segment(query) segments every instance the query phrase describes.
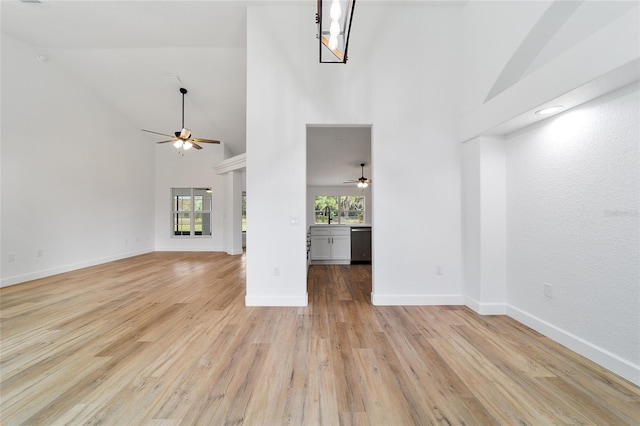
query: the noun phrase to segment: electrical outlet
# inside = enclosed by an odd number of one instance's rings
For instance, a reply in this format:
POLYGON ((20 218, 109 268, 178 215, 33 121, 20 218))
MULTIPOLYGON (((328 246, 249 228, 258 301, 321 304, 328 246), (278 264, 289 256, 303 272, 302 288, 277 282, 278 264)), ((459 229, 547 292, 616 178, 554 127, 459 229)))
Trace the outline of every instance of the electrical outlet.
POLYGON ((544 295, 549 298, 552 298, 553 296, 553 291, 552 285, 548 283, 544 283, 544 295))
POLYGON ((38 258, 42 258, 44 253, 43 254, 43 249, 38 249, 37 252, 37 256, 38 258))
POLYGON ((8 263, 12 263, 15 262, 16 255, 14 254, 9 254, 8 257, 8 263))
POLYGON ((435 268, 435 274, 438 275, 443 275, 442 268, 442 266, 438 265, 436 265, 435 268))
POLYGON ((273 269, 273 275, 275 276, 279 276, 280 274, 280 270, 279 266, 275 266, 273 269))

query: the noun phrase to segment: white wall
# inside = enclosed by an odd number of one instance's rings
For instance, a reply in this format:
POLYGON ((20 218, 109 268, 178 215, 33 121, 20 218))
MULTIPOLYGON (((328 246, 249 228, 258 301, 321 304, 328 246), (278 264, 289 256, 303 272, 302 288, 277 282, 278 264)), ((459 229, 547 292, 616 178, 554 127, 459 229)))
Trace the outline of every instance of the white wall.
POLYGON ((372 124, 372 156, 376 184, 371 186, 374 199, 374 303, 461 303, 460 164, 459 145, 455 144, 455 126, 458 89, 456 78, 459 68, 456 50, 458 9, 449 7, 411 6, 389 8, 376 4, 359 4, 350 45, 350 57, 348 66, 318 64, 316 26, 313 21, 315 5, 250 6, 248 12, 247 186, 248 202, 247 304, 306 304, 306 231, 304 226, 290 226, 290 217, 305 217, 307 208, 305 179, 306 124, 372 124), (397 209, 408 199, 413 199, 413 219, 407 221, 397 209), (445 275, 435 276, 435 265, 441 265, 445 275), (402 25, 380 25, 379 22, 402 22, 402 25), (271 22, 289 22, 288 26, 273 26, 271 22), (277 265, 280 275, 272 273, 277 265))
POLYGON ((55 58, 43 63, 36 60, 37 48, 2 34, 2 156, 1 274, 3 286, 150 251, 154 247, 153 201, 154 157, 152 145, 142 142, 139 129, 57 64, 55 58))
POLYGON ((242 179, 243 171, 239 170, 235 170, 224 174, 225 186, 224 184, 225 196, 223 210, 224 225, 223 232, 223 246, 227 254, 233 255, 242 254, 243 250, 242 215, 242 200, 243 184, 242 179))
POLYGON ((481 167, 480 163, 481 147, 481 138, 477 138, 462 145, 461 157, 462 161, 461 180, 462 216, 462 249, 463 271, 463 290, 466 297, 477 303, 481 300, 481 235, 482 231, 481 216, 481 167))
POLYGON ((462 174, 463 236, 463 263, 464 291, 466 298, 466 304, 476 311, 483 314, 506 314, 506 207, 505 170, 505 147, 503 138, 480 137, 464 144, 462 156, 463 166, 462 174))
POLYGON ((183 152, 179 151, 170 144, 162 144, 155 147, 156 168, 155 177, 155 218, 154 223, 156 246, 157 251, 224 251, 224 204, 226 200, 225 191, 225 175, 217 175, 212 166, 223 160, 225 156, 225 149, 224 145, 203 144, 203 149, 198 151, 194 149, 183 152), (191 188, 194 187, 212 187, 212 237, 173 237, 171 231, 172 219, 171 188, 191 188))
POLYGON ((640 167, 639 146, 640 124, 640 94, 635 84, 508 136, 506 143, 507 177, 507 258, 509 314, 547 335, 636 383, 640 383, 640 220, 640 167), (552 297, 545 297, 543 289, 544 282, 552 285, 552 297))

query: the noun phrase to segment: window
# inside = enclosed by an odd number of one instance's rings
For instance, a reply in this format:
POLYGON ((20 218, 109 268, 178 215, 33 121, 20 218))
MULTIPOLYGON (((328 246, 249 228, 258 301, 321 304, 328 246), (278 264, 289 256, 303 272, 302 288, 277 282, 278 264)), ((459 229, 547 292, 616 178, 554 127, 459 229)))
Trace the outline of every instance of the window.
POLYGON ((172 188, 172 231, 174 236, 211 236, 211 220, 212 196, 210 188, 172 188))
POLYGON ((343 195, 339 196, 315 196, 315 224, 328 224, 329 214, 331 218, 331 223, 342 224, 350 224, 363 223, 365 208, 364 196, 347 196, 343 195))

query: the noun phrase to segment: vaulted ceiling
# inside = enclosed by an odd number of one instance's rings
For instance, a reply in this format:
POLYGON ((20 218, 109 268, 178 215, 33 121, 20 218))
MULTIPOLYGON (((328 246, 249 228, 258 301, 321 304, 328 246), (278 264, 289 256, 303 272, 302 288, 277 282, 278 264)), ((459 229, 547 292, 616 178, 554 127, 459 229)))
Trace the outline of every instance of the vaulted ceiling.
MULTIPOLYGON (((124 114, 135 126, 170 134, 181 128, 181 95, 178 88, 185 87, 189 92, 185 98, 185 126, 191 129, 195 137, 219 139, 235 154, 245 153, 246 101, 246 1, 45 1, 38 3, 26 3, 16 0, 0 1, 2 32, 34 46, 48 59, 44 66, 60 66, 76 77, 79 84, 84 84, 124 114)), ((155 136, 141 133, 141 140, 155 141, 155 136)))
MULTIPOLYGON (((185 124, 196 137, 219 139, 236 155, 246 152, 246 99, 247 5, 274 0, 146 1, 64 1, 42 0, 38 4, 15 0, 2 0, 0 4, 2 33, 31 44, 46 58, 45 66, 60 66, 126 116, 135 127, 170 133, 181 129, 181 98, 179 87, 186 87, 189 92, 185 99, 185 124)), ((529 30, 519 46, 495 76, 495 82, 484 91, 487 100, 498 95, 522 78, 558 56, 631 8, 637 7, 637 2, 574 2, 555 2, 529 30)), ((368 154, 355 153, 353 157, 339 156, 344 162, 343 173, 353 175, 353 165, 361 162, 368 154)), ((463 8, 471 2, 449 1, 434 1, 426 3, 434 6, 453 5, 463 8)), ((151 143, 157 139, 152 135, 140 132, 140 140, 151 143)), ((335 185, 345 179, 335 169, 335 185)), ((311 181, 329 183, 327 179, 310 176, 311 181)), ((393 5, 391 1, 369 0, 373 3, 393 5)), ((337 150, 326 147, 322 158, 337 150)), ((326 165, 316 170, 327 170, 326 165)))

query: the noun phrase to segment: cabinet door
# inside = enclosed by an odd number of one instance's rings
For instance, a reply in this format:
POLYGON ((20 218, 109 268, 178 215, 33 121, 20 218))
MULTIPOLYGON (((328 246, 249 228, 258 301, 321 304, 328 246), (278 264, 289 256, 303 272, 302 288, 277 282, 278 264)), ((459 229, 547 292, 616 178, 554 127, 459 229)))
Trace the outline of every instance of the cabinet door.
POLYGON ((331 260, 331 251, 330 236, 315 236, 311 235, 311 242, 310 255, 311 260, 331 260))
POLYGON ((351 256, 350 236, 348 235, 346 236, 332 236, 332 250, 331 255, 332 259, 339 260, 349 260, 351 256))

